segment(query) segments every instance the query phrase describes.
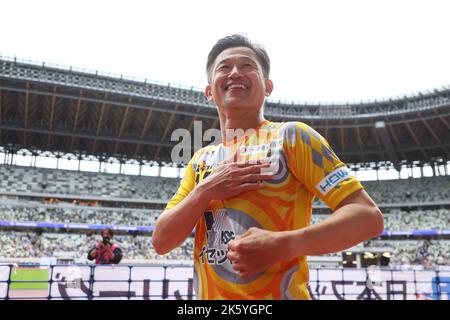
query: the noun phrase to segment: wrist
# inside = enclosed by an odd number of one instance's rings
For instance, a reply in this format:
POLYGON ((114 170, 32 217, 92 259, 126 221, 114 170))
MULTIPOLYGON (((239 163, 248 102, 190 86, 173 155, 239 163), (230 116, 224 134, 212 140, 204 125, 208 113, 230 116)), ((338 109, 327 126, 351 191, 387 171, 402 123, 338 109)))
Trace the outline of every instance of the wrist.
POLYGON ((194 196, 196 199, 196 201, 199 201, 203 202, 206 207, 208 205, 210 201, 214 200, 210 192, 210 191, 205 184, 201 183, 198 185, 197 185, 193 192, 194 192, 194 196))
POLYGON ((296 229, 298 230, 293 230, 280 232, 280 239, 281 247, 285 250, 279 250, 285 252, 287 258, 290 259, 299 258, 297 257, 305 256, 304 243, 305 229, 296 229))

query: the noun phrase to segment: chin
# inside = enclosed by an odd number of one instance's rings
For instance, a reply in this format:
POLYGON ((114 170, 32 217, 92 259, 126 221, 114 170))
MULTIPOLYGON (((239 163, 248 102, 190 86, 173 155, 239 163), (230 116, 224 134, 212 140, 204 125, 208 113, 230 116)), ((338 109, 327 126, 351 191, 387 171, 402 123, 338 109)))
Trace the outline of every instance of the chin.
POLYGON ((244 101, 240 99, 230 99, 224 103, 225 108, 229 109, 236 108, 249 108, 250 106, 250 104, 246 101, 244 101))
POLYGON ((233 104, 228 104, 224 107, 229 110, 230 109, 247 109, 250 107, 246 104, 240 103, 231 103, 233 104))

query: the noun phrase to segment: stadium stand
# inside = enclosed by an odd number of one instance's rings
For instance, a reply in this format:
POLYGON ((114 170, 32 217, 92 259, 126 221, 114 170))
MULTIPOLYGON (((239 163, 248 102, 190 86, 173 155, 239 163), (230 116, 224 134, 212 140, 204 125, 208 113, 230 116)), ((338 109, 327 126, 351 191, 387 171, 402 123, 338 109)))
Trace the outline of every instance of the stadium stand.
MULTIPOLYGON (((99 224, 137 226, 150 226, 154 224, 161 210, 151 209, 133 209, 111 208, 92 207, 63 205, 43 205, 29 204, 22 202, 8 202, 8 204, 3 204, 0 200, 0 220, 7 221, 22 221, 45 222, 66 223, 99 224)), ((384 211, 385 231, 440 230, 450 230, 450 209, 419 210, 407 211, 403 211, 396 209, 388 209, 384 211)), ((313 224, 317 223, 329 216, 325 214, 313 214, 312 219, 313 224)))
MULTIPOLYGON (((2 249, 0 253, 0 259, 9 258, 29 258, 52 257, 57 252, 74 253, 78 262, 87 262, 87 251, 99 240, 97 236, 93 236, 82 234, 52 233, 45 233, 39 234, 27 232, 5 231, 0 232, 0 246, 2 249)), ((126 255, 127 259, 136 260, 141 260, 143 259, 155 261, 162 260, 190 260, 193 253, 193 238, 191 237, 184 242, 182 246, 163 256, 157 254, 152 248, 151 240, 150 236, 115 236, 113 241, 119 243, 126 255)))
POLYGON ((44 193, 97 196, 105 196, 119 198, 132 198, 166 200, 172 196, 174 191, 178 187, 179 179, 155 177, 148 177, 97 173, 81 172, 65 170, 56 170, 40 168, 23 167, 2 165, 0 168, 0 190, 9 193, 44 193))
MULTIPOLYGON (((0 169, 0 192, 4 194, 25 193, 45 193, 103 197, 159 200, 168 201, 177 190, 180 179, 144 176, 138 176, 83 172, 14 166, 2 165, 0 169)), ((364 187, 378 204, 386 203, 390 204, 399 203, 444 201, 449 200, 449 194, 450 176, 442 177, 416 178, 394 180, 372 181, 363 182, 364 187)))
POLYGON ((408 265, 420 265, 426 268, 433 268, 437 266, 446 266, 450 265, 450 240, 393 240, 385 241, 377 240, 364 242, 364 246, 367 248, 390 248, 391 250, 390 266, 392 267, 408 265))
POLYGON ((154 225, 157 217, 161 211, 152 209, 133 209, 109 208, 78 206, 65 205, 61 204, 57 205, 47 205, 22 202, 3 204, 0 200, 0 220, 9 221, 23 221, 44 222, 67 223, 98 224, 136 226, 149 226, 154 225))

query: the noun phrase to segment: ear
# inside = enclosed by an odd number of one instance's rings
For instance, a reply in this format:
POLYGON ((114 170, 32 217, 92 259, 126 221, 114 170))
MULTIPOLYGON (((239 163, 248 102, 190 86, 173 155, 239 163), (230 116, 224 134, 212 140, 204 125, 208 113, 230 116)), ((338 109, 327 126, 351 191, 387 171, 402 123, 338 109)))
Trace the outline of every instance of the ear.
POLYGON ((265 95, 268 96, 272 93, 273 89, 273 83, 271 79, 266 79, 265 82, 265 87, 266 87, 265 91, 265 95))
POLYGON ((208 84, 205 88, 205 95, 207 99, 209 102, 213 101, 213 98, 211 86, 208 84))

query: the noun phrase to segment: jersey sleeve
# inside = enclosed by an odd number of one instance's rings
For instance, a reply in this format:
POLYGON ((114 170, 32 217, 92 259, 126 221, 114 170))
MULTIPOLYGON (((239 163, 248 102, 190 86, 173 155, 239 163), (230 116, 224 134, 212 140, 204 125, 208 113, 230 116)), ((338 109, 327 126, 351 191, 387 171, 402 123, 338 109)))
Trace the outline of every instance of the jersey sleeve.
POLYGON ((166 206, 165 210, 170 209, 177 205, 180 202, 194 189, 195 185, 195 172, 193 167, 195 154, 194 156, 189 162, 186 168, 184 176, 177 191, 173 197, 171 199, 166 206))
POLYGON ((323 137, 311 127, 301 122, 287 123, 284 135, 284 150, 286 154, 289 168, 294 176, 312 193, 319 198, 333 210, 346 198, 354 192, 363 188, 360 182, 352 175, 347 167, 337 156, 323 137))

